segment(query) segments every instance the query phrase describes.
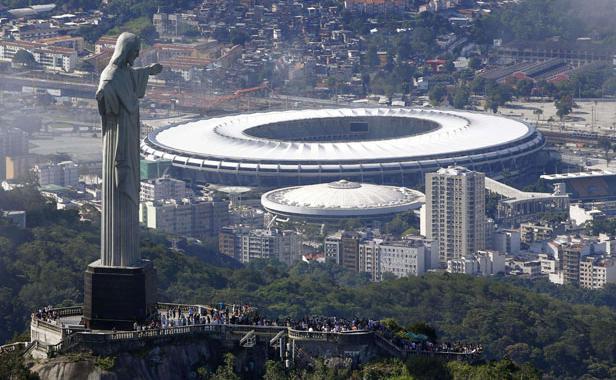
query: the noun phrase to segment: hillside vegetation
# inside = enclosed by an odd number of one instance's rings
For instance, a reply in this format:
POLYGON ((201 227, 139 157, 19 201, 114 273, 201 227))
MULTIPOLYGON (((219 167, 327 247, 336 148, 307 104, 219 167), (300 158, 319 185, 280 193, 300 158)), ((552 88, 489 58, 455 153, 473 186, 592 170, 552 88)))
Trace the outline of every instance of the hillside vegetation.
MULTIPOLYGON (((394 318, 403 327, 418 322, 426 322, 435 327, 439 338, 450 341, 462 340, 485 345, 487 359, 498 359, 504 356, 519 364, 528 363, 557 378, 574 378, 587 374, 600 378, 616 377, 616 313, 613 307, 614 287, 609 288, 607 296, 587 299, 609 306, 600 307, 561 301, 555 297, 565 298, 558 289, 546 287, 554 296, 538 293, 528 289, 528 284, 514 285, 503 279, 476 278, 460 275, 430 275, 369 284, 365 276, 345 271, 337 266, 317 264, 300 264, 288 269, 281 264, 261 262, 237 269, 231 268, 231 263, 205 253, 196 255, 170 251, 165 237, 144 232, 142 249, 145 257, 153 260, 158 272, 160 301, 214 303, 249 302, 259 307, 263 313, 273 318, 289 316, 296 318, 317 314, 347 317, 394 318)), ((44 305, 69 305, 82 303, 83 270, 99 253, 99 229, 88 223, 81 223, 74 212, 56 211, 54 205, 46 204, 32 188, 11 192, 0 192, 0 209, 27 209, 29 227, 24 231, 7 225, 0 225, 0 342, 26 331, 30 312, 44 305)))

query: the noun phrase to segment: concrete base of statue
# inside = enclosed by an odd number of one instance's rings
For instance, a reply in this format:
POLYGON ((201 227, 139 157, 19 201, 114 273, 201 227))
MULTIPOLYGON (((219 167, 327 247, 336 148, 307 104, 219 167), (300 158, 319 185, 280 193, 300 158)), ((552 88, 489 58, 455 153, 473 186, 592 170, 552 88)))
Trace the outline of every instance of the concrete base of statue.
POLYGON ((156 273, 151 262, 147 260, 141 260, 139 266, 131 267, 116 267, 102 266, 99 259, 89 265, 85 273, 84 300, 84 306, 83 310, 85 327, 92 329, 109 330, 114 329, 119 330, 133 330, 134 323, 143 324, 149 316, 156 312, 156 273))

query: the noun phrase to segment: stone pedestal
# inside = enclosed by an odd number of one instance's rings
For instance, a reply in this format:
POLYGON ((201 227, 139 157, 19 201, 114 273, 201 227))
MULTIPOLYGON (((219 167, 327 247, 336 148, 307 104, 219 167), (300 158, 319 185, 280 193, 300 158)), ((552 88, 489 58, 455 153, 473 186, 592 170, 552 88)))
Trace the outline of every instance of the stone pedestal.
POLYGON ((142 260, 140 265, 135 267, 114 267, 102 266, 99 259, 89 265, 85 273, 84 300, 84 322, 87 328, 110 330, 114 328, 118 330, 132 330, 135 322, 140 324, 156 311, 156 274, 151 262, 147 260, 142 260))

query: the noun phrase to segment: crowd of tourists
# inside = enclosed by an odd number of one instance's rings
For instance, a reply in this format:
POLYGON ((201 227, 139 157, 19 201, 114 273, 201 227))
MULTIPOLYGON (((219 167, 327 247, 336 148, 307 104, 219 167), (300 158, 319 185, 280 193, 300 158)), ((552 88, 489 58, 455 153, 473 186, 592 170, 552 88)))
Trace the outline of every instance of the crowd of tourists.
MULTIPOLYGON (((374 331, 402 351, 411 352, 431 352, 472 354, 482 352, 483 348, 479 345, 458 342, 454 343, 445 342, 437 343, 420 334, 396 334, 381 322, 377 320, 356 318, 350 319, 322 316, 311 316, 297 320, 289 318, 283 319, 269 319, 261 316, 255 308, 249 304, 239 305, 227 305, 220 303, 216 307, 197 305, 160 305, 156 316, 150 319, 144 324, 134 323, 133 327, 134 331, 141 331, 197 325, 239 325, 285 327, 293 330, 310 332, 343 333, 367 331, 374 331)), ((31 317, 51 323, 57 323, 59 316, 57 311, 51 306, 46 306, 34 313, 31 317)))
MULTIPOLYGON (((482 346, 460 342, 454 343, 445 342, 437 343, 431 341, 424 336, 421 340, 413 339, 418 335, 412 334, 408 337, 395 333, 378 320, 356 318, 350 319, 322 316, 311 316, 297 320, 289 318, 283 319, 269 319, 261 316, 255 308, 249 304, 239 305, 227 305, 220 303, 216 307, 197 305, 160 305, 157 315, 143 324, 134 323, 133 327, 134 331, 141 331, 197 325, 240 325, 286 327, 293 330, 310 332, 343 333, 366 331, 374 331, 403 351, 410 352, 439 352, 473 354, 482 352, 482 346)), ((51 323, 57 323, 59 316, 57 311, 51 306, 46 306, 34 313, 32 317, 51 323)))
POLYGON ((194 325, 213 324, 250 325, 254 325, 256 310, 248 304, 244 305, 233 305, 225 306, 222 302, 217 308, 204 306, 171 306, 164 310, 159 310, 159 314, 156 322, 163 328, 194 325))
POLYGON ((38 309, 37 312, 33 313, 33 317, 40 320, 51 323, 55 323, 57 320, 59 316, 56 310, 54 310, 52 306, 46 306, 41 309, 38 309))
MULTIPOLYGON (((482 352, 482 346, 459 342, 455 343, 444 342, 440 343, 431 342, 428 338, 417 340, 395 334, 378 320, 356 318, 350 319, 322 316, 311 316, 297 320, 289 318, 283 319, 269 319, 260 315, 254 307, 249 304, 239 305, 227 305, 220 303, 216 307, 197 305, 161 305, 156 316, 143 324, 134 323, 133 327, 134 331, 140 331, 196 325, 240 325, 286 327, 294 330, 310 332, 343 333, 365 331, 374 331, 396 346, 401 350, 409 352, 444 352, 472 354, 482 352)), ((51 306, 47 306, 32 314, 34 318, 55 324, 59 317, 57 311, 51 306)))
POLYGON ((379 323, 378 321, 361 319, 357 318, 353 319, 346 319, 337 317, 311 316, 297 321, 289 319, 285 320, 286 325, 295 330, 314 332, 330 332, 339 333, 357 331, 373 330, 379 323))
POLYGON ((397 345, 404 350, 408 352, 432 352, 466 354, 480 353, 483 349, 481 345, 470 344, 458 342, 452 343, 449 342, 437 343, 426 341, 417 342, 406 339, 399 338, 393 340, 393 343, 397 345))
POLYGON ((220 324, 288 327, 295 330, 315 332, 345 332, 367 330, 373 329, 380 322, 371 320, 354 319, 350 320, 344 318, 319 316, 307 317, 300 320, 288 319, 270 319, 260 316, 255 308, 248 304, 242 305, 228 305, 220 304, 218 308, 201 306, 172 306, 164 310, 159 310, 159 316, 155 320, 153 326, 159 326, 163 328, 204 324, 220 324))
POLYGON ((144 326, 135 326, 135 330, 142 330, 207 324, 267 326, 287 327, 299 331, 335 333, 342 333, 364 331, 375 331, 384 337, 403 351, 414 352, 434 352, 471 353, 481 352, 482 346, 463 343, 436 343, 428 340, 416 341, 395 334, 378 320, 356 318, 350 319, 322 316, 312 316, 297 320, 288 318, 284 319, 269 319, 260 315, 254 307, 248 304, 240 305, 226 305, 222 303, 216 307, 198 306, 172 305, 166 308, 161 308, 157 317, 144 326))

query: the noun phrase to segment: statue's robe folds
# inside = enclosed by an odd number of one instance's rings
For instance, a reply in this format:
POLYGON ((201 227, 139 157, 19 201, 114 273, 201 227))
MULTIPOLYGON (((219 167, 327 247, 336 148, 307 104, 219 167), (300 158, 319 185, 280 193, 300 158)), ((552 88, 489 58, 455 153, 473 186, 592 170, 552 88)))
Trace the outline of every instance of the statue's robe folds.
POLYGON ((127 65, 120 66, 111 64, 103 71, 97 94, 99 112, 102 117, 103 145, 103 171, 101 245, 101 265, 128 267, 137 265, 140 259, 139 246, 139 218, 140 166, 139 139, 140 135, 139 104, 138 99, 144 97, 149 75, 149 68, 133 68, 127 65))

